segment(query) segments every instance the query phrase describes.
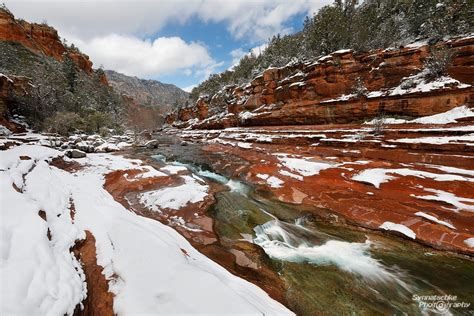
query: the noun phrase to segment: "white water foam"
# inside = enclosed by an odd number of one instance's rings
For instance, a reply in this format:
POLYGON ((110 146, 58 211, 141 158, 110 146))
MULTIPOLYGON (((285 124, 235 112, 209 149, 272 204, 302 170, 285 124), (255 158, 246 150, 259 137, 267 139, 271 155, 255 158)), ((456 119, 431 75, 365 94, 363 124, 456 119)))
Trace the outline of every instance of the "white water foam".
POLYGON ((247 195, 249 190, 247 186, 243 183, 239 181, 231 179, 226 178, 226 177, 216 173, 207 170, 203 170, 199 168, 195 170, 196 173, 201 176, 206 178, 211 179, 222 184, 225 184, 228 188, 229 186, 230 191, 233 192, 239 193, 243 195, 247 195))
MULTIPOLYGON (((320 245, 313 245, 298 238, 285 227, 292 224, 283 223, 277 220, 273 220, 254 228, 256 235, 253 242, 262 247, 269 256, 276 259, 292 262, 301 263, 308 263, 316 265, 334 265, 343 270, 350 273, 359 275, 370 281, 379 282, 396 282, 404 288, 408 290, 408 285, 400 279, 401 275, 384 266, 379 260, 372 258, 369 251, 372 244, 369 240, 363 243, 349 242, 334 240, 328 240, 320 245)), ((292 225, 292 229, 298 227, 298 225, 292 225)))
POLYGON ((212 172, 207 170, 198 169, 197 168, 196 173, 203 177, 208 178, 220 183, 225 184, 229 181, 227 178, 221 175, 212 172))

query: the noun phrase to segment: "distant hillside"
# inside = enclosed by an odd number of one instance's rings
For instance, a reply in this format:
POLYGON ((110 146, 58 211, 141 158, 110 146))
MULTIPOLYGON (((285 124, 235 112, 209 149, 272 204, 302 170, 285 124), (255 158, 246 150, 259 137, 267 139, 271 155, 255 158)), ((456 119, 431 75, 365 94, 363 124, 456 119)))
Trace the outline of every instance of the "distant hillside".
POLYGON ((188 98, 188 93, 172 84, 167 84, 154 80, 147 80, 129 76, 110 70, 105 71, 109 83, 118 93, 127 95, 131 97, 141 105, 159 107, 163 107, 163 111, 168 110, 174 107, 178 104, 186 102, 188 98))

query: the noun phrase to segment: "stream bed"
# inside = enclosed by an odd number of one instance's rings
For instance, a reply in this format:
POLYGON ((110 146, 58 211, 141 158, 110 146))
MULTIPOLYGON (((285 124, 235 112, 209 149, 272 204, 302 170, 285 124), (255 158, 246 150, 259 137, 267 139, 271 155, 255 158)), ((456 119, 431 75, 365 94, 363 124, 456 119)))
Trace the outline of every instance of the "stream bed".
POLYGON ((269 267, 278 273, 285 286, 285 295, 288 307, 300 315, 473 315, 474 307, 469 305, 474 299, 474 265, 471 258, 435 250, 401 238, 393 237, 344 224, 322 220, 311 210, 278 201, 269 193, 253 187, 234 175, 233 170, 246 163, 236 158, 203 151, 200 143, 187 143, 184 147, 180 140, 172 137, 161 136, 159 149, 142 151, 138 155, 150 157, 155 160, 185 166, 189 171, 207 181, 220 183, 228 188, 215 194, 215 202, 207 212, 214 220, 214 229, 221 243, 225 245, 243 241, 260 246, 270 258, 269 267))

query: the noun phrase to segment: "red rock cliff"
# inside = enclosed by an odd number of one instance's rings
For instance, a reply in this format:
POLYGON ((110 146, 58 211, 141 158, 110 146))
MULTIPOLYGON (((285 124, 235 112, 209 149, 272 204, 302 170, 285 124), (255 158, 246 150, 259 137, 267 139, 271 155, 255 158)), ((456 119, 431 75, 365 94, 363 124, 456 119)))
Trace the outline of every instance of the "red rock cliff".
POLYGON ((90 75, 92 72, 92 63, 87 55, 73 51, 64 46, 59 37, 57 32, 54 28, 47 25, 34 23, 29 23, 23 20, 18 20, 8 11, 0 8, 0 40, 7 41, 12 41, 20 43, 35 52, 44 54, 62 62, 65 53, 68 54, 78 67, 90 75))
POLYGON ((12 76, 8 77, 0 73, 0 125, 7 127, 10 131, 17 132, 23 132, 25 131, 24 127, 8 120, 7 115, 10 110, 10 101, 11 93, 14 92, 20 95, 27 94, 28 85, 29 83, 28 78, 24 77, 16 76, 12 76))
POLYGON ((194 128, 220 128, 228 126, 283 125, 346 123, 372 118, 380 113, 403 116, 416 117, 435 114, 471 102, 474 60, 474 37, 453 39, 434 46, 424 45, 413 45, 397 49, 356 53, 350 50, 341 50, 312 62, 291 64, 281 68, 269 68, 245 86, 227 86, 209 100, 200 99, 194 107, 181 110, 177 117, 183 121, 196 118, 200 121, 194 124, 194 128), (453 55, 448 71, 449 77, 445 75, 443 82, 434 84, 435 88, 427 89, 423 80, 419 86, 410 82, 422 78, 415 76, 423 71, 425 61, 435 50, 443 48, 453 55), (361 94, 355 92, 359 85, 365 92, 361 94))

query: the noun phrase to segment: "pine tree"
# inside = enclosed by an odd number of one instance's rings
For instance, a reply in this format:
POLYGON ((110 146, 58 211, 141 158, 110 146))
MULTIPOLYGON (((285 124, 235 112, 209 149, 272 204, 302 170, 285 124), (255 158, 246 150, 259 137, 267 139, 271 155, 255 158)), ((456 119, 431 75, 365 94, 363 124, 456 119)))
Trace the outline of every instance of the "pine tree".
POLYGON ((66 54, 64 58, 63 65, 63 71, 65 75, 67 82, 69 86, 69 91, 70 91, 74 93, 75 87, 77 83, 77 78, 78 76, 76 66, 70 56, 66 54))

